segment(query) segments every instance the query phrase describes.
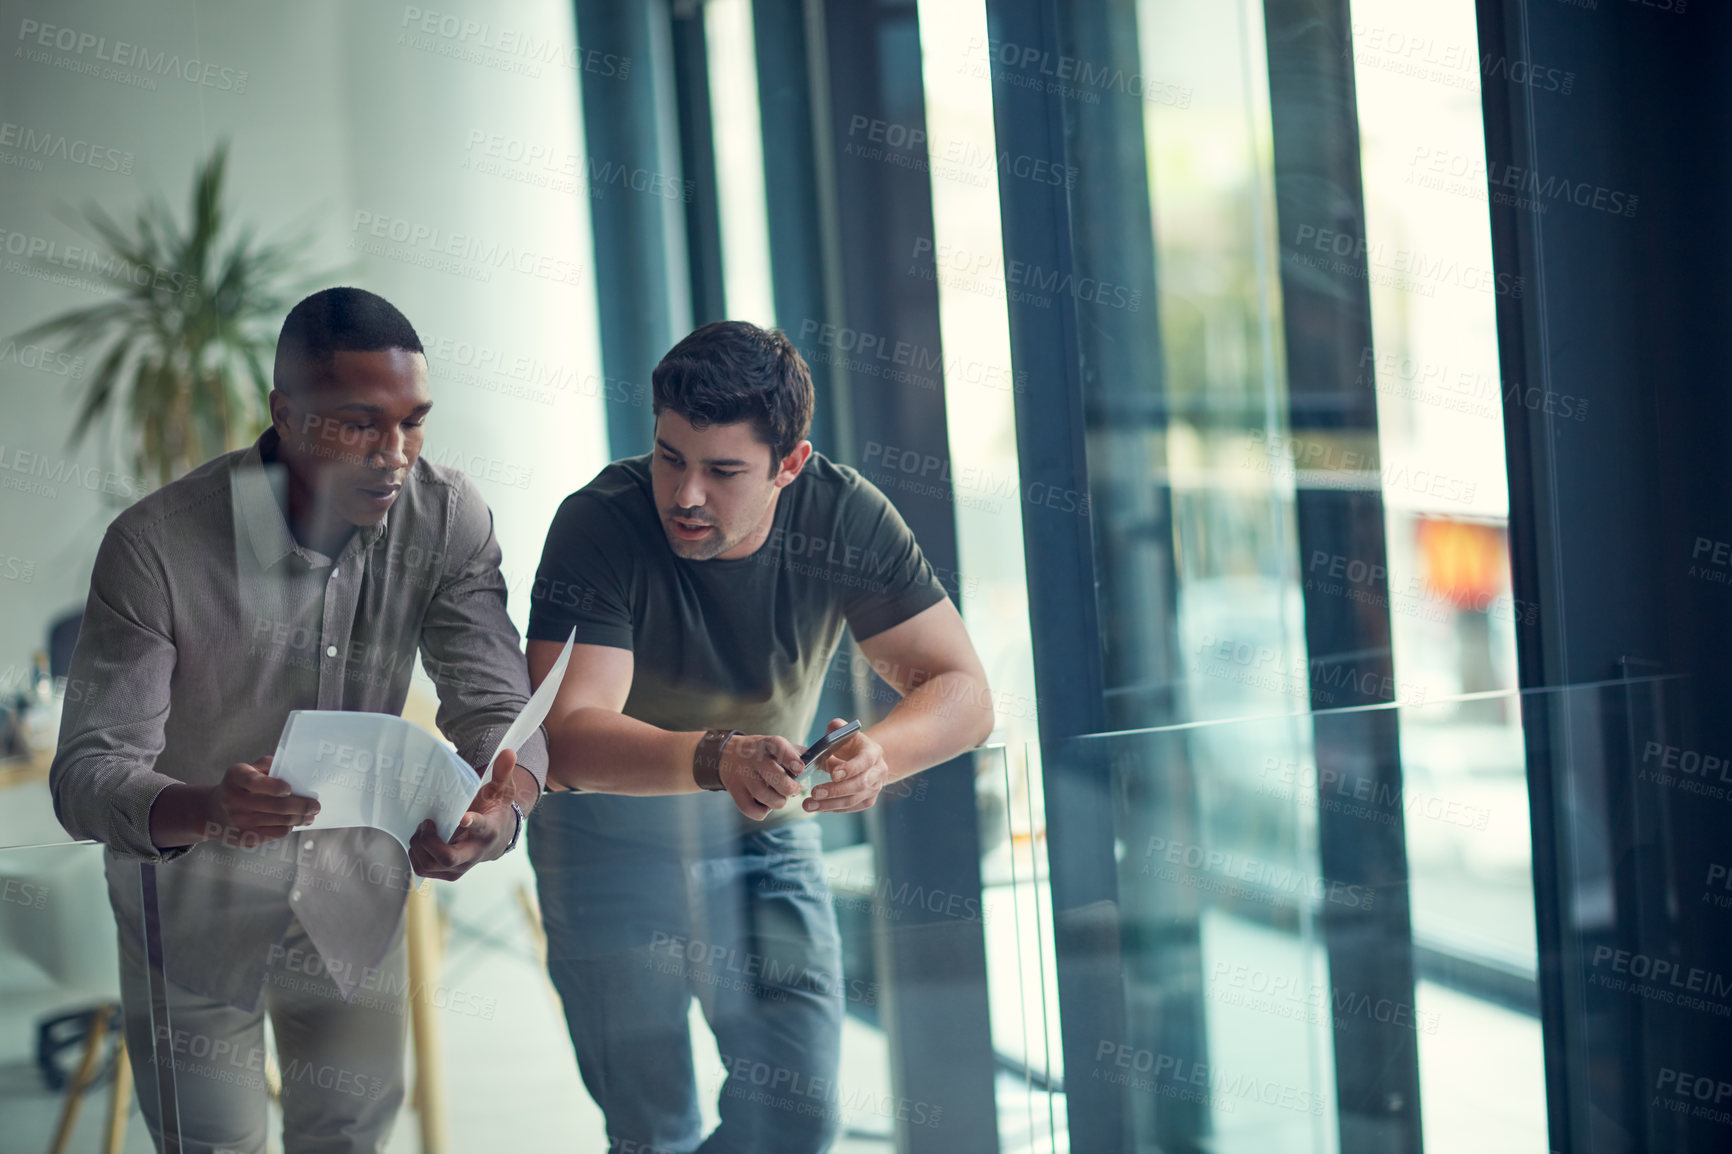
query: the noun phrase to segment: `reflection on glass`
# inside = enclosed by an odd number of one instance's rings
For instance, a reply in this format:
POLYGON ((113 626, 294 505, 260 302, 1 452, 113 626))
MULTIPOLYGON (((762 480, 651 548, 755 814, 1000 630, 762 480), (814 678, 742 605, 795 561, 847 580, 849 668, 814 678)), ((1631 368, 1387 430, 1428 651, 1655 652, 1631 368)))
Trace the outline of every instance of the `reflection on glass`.
POLYGON ((121 1012, 117 941, 142 940, 142 926, 134 921, 116 927, 106 915, 107 895, 102 848, 88 843, 0 850, 0 1064, 9 1072, 0 1088, 0 1118, 7 1150, 48 1150, 57 1139, 70 1150, 106 1149, 141 1154, 154 1148, 134 1110, 134 1094, 155 1096, 159 1089, 151 1057, 152 1024, 147 1004, 135 1022, 121 1012))
POLYGON ((1184 702, 1168 717, 1126 718, 1125 727, 1173 721, 1302 711, 1309 702, 1292 518, 1292 472, 1281 467, 1287 404, 1273 230, 1272 147, 1260 4, 1199 4, 1188 0, 1143 0, 1137 8, 1142 64, 1147 74, 1173 78, 1183 98, 1146 103, 1144 111, 1164 358, 1155 410, 1169 414, 1152 479, 1171 486, 1173 554, 1177 580, 1176 628, 1184 702))
POLYGON ((770 327, 775 321, 770 262, 769 231, 764 184, 765 174, 751 0, 712 0, 703 6, 720 220, 725 316, 770 327))
POLYGON ((1016 453, 1015 399, 1029 384, 1012 366, 1005 298, 997 283, 970 274, 963 267, 975 253, 1003 274, 999 184, 1015 177, 995 142, 991 84, 986 73, 971 66, 988 34, 984 6, 940 2, 919 4, 927 137, 924 149, 933 205, 933 243, 939 252, 958 256, 937 261, 943 380, 949 420, 949 479, 954 495, 961 582, 958 599, 986 669, 997 716, 998 771, 979 775, 985 909, 989 910, 987 957, 993 1048, 1017 1075, 1001 1075, 996 1088, 1005 1150, 1048 1150, 1063 1131, 1062 1096, 1050 1092, 1060 1081, 1056 988, 1050 944, 1050 904, 1040 889, 1046 854, 1039 758, 1027 756, 1040 725, 1024 572, 1023 502, 1038 499, 1021 480, 1016 453))
MULTIPOLYGON (((1136 309, 1077 306, 1087 365, 1088 475, 1112 732, 1067 742, 1040 742, 1023 539, 1023 511, 1051 495, 1030 493, 1016 455, 1016 404, 1031 387, 1011 363, 999 201, 1022 159, 1001 153, 992 122, 993 48, 986 5, 919 4, 942 354, 914 369, 944 383, 960 574, 947 574, 989 672, 1003 746, 978 754, 982 867, 977 909, 986 946, 1001 1149, 1065 1149, 1067 1086, 1098 1078, 1128 1088, 1142 1147, 1330 1153, 1338 1147, 1335 1022, 1363 1015, 1418 1038, 1426 1143, 1434 1149, 1541 1150, 1544 1137, 1527 794, 1514 670, 1514 624, 1535 608, 1511 598, 1501 412, 1511 403, 1578 420, 1576 397, 1538 396, 1496 363, 1474 10, 1465 1, 1352 0, 1357 110, 1369 238, 1373 343, 1354 387, 1375 390, 1403 775, 1401 798, 1357 798, 1343 781, 1320 773, 1303 619, 1305 581, 1348 597, 1373 579, 1366 559, 1302 556, 1296 546, 1263 5, 1253 0, 1056 4, 1066 33, 1119 20, 1110 53, 1089 51, 1091 70, 1122 64, 1143 88, 1063 107, 1067 143, 1081 156, 1109 139, 1135 181, 1083 165, 1068 176, 1080 226, 1117 197, 1111 244, 1146 285, 1136 309), (1121 945, 1123 1030, 1090 1040, 1093 1063, 1067 1070, 1056 975, 1045 786, 1052 767, 1081 759, 1111 785, 1118 901, 1100 917, 1121 945), (1367 895, 1324 876, 1317 844, 1320 812, 1355 817, 1367 799, 1400 810, 1420 983, 1412 1005, 1377 1006, 1329 976, 1319 925, 1334 905, 1360 908, 1367 895), (1451 274, 1387 275, 1392 268, 1452 268, 1451 274), (1406 46, 1440 46, 1417 68, 1406 46)), ((52 313, 105 299, 112 285, 66 220, 66 207, 91 203, 126 219, 159 192, 178 210, 192 174, 220 139, 232 141, 230 226, 271 235, 305 221, 311 264, 381 291, 418 320, 439 413, 429 422, 427 457, 466 475, 488 501, 502 548, 509 612, 521 630, 535 584, 535 557, 560 499, 605 461, 605 405, 648 406, 647 383, 603 374, 591 206, 633 196, 672 201, 670 177, 590 153, 582 136, 582 92, 661 65, 623 58, 600 33, 579 48, 570 5, 248 9, 100 2, 72 15, 32 0, 14 13, 19 51, 0 75, 0 1146, 46 1150, 63 1118, 75 1149, 97 1148, 112 1095, 160 1100, 156 1077, 169 1068, 209 1081, 209 1049, 184 1017, 167 1068, 117 1040, 153 1038, 163 1022, 104 1017, 119 1000, 123 957, 137 985, 144 934, 128 911, 110 926, 101 847, 69 843, 44 781, 61 716, 116 688, 67 677, 103 527, 116 508, 155 485, 132 475, 114 444, 65 443, 100 350, 3 342, 52 313), (76 1120, 66 1111, 87 1054, 92 1073, 76 1120), (162 71, 162 60, 206 62, 200 79, 162 71)), ((411 897, 400 953, 388 955, 396 990, 371 1031, 404 1051, 408 1113, 397 1120, 391 1149, 601 1146, 602 1115, 583 1090, 559 994, 547 977, 543 912, 527 857, 516 855, 460 884, 429 883, 411 897)), ((880 972, 877 946, 898 930, 892 874, 863 841, 823 856, 844 947, 840 1151, 889 1150, 921 1096, 895 1084, 883 1009, 898 978, 880 972)), ((774 319, 755 39, 767 8, 747 0, 703 4, 724 280, 729 315, 767 323, 774 319)), ((282 1126, 282 1086, 323 1075, 259 1024, 260 1042, 216 1072, 273 1087, 269 1129, 282 1126)), ((690 1010, 700 1124, 714 1124, 727 1065, 696 1005, 690 1010)), ((670 918, 654 944, 658 963, 693 973, 693 936, 670 918)), ((435 686, 417 664, 406 711, 431 723, 435 686)), ((295 984, 319 952, 285 942, 276 973, 295 984)), ((137 1112, 117 1116, 126 1150, 150 1147, 137 1112)), ((245 621, 231 648, 261 644, 245 621)))
MULTIPOLYGON (((1528 391, 1501 378, 1497 352, 1485 155, 1480 99, 1481 63, 1473 5, 1462 0, 1420 6, 1384 0, 1352 0, 1353 46, 1369 249, 1374 345, 1361 358, 1358 386, 1376 389, 1387 536, 1389 601, 1398 684, 1422 687, 1429 698, 1465 698, 1402 712, 1400 732, 1413 929, 1421 967, 1447 965, 1481 974, 1488 986, 1526 991, 1516 1001, 1534 1014, 1537 964, 1526 770, 1515 670, 1515 625, 1533 612, 1511 596, 1502 411, 1528 391)), ((1545 1141, 1543 1064, 1535 1022, 1477 1007, 1460 993, 1422 986, 1421 999, 1452 1007, 1458 1030, 1419 1038, 1426 1140, 1454 1148, 1541 1149, 1545 1141), (1499 1077, 1486 1077, 1486 1055, 1498 1055, 1499 1077), (1463 1035, 1470 1020, 1481 1027, 1471 1042, 1463 1035)), ((1327 804, 1351 803, 1319 782, 1319 798, 1327 804)), ((1355 577, 1342 571, 1331 582, 1350 593, 1355 577)))
MULTIPOLYGON (((8 10, 22 53, 0 76, 0 106, 7 108, 0 200, 8 205, 6 268, 0 275, 0 398, 6 416, 0 468, 12 482, 1 491, 0 687, 29 690, 30 761, 0 762, 0 844, 65 840, 44 777, 55 744, 54 703, 71 715, 94 700, 141 708, 139 693, 168 686, 169 672, 88 684, 63 667, 61 633, 76 635, 99 543, 119 508, 157 484, 130 464, 129 445, 101 436, 70 446, 67 438, 105 348, 48 343, 20 357, 15 334, 53 314, 110 300, 122 284, 185 286, 198 276, 220 306, 223 289, 209 267, 158 269, 109 261, 73 222, 86 204, 128 224, 156 196, 184 223, 198 163, 230 142, 219 249, 249 233, 267 238, 304 230, 303 267, 330 276, 271 306, 270 337, 297 296, 337 280, 382 291, 417 319, 436 405, 423 456, 467 479, 486 501, 507 559, 499 572, 522 627, 539 547, 556 503, 604 458, 603 397, 630 398, 631 383, 601 378, 588 207, 602 197, 648 195, 652 177, 585 153, 578 80, 590 70, 622 70, 618 54, 578 51, 570 4, 516 3, 507 14, 469 7, 211 10, 167 0, 139 5, 100 3, 72 12, 33 2, 8 10), (32 653, 46 651, 53 687, 39 704, 32 653)), ((324 1045, 339 1058, 308 1064, 305 1040, 276 1037, 212 1055, 212 1034, 184 1016, 157 1054, 189 1075, 264 1099, 331 1079, 371 1095, 366 1051, 395 1040, 424 1090, 414 1113, 397 1118, 394 1091, 378 1094, 403 1149, 442 1126, 460 1150, 501 1139, 499 1106, 547 1070, 550 1098, 577 1099, 568 1040, 541 1065, 506 1063, 495 1014, 502 989, 547 997, 510 973, 464 976, 463 935, 453 931, 449 982, 406 983, 394 969, 378 981, 426 1013, 385 1009, 360 1042, 333 1033, 324 1045)), ((26 961, 77 995, 59 996, 59 1012, 119 996, 123 956, 136 993, 140 932, 123 912, 117 952, 100 846, 76 845, 77 866, 96 880, 6 854, 19 871, 0 883, 0 900, 47 886, 41 924, 18 923, 0 903, 0 976, 6 987, 8 1095, 0 1107, 0 1147, 47 1150, 61 1095, 46 1092, 29 1063, 38 988, 24 983, 26 961)), ((298 622, 225 601, 196 644, 259 667, 262 651, 317 665, 298 622)), ((154 1075, 176 1067, 149 1062, 153 1023, 134 1016, 114 1029, 136 1038, 137 1086, 118 1090, 122 1101, 174 1102, 177 1086, 159 1094, 154 1075)), ((239 931, 212 905, 177 910, 182 962, 239 931)), ((222 413, 190 396, 184 409, 121 411, 129 435, 178 427, 221 424, 222 413)), ((210 687, 233 708, 183 709, 179 721, 209 739, 219 720, 250 713, 232 676, 210 687)), ((111 1080, 89 1092, 68 1149, 97 1149, 111 1080)), ((230 383, 262 394, 271 381, 271 341, 264 341, 260 386, 245 367, 199 360, 181 371, 234 374, 230 383)), ((319 955, 284 943, 278 974, 304 990, 318 979, 319 955)), ((411 643, 401 673, 418 668, 409 710, 433 697, 411 643)), ((127 1151, 151 1148, 136 1106, 122 1140, 127 1151)), ((241 444, 263 431, 258 410, 236 411, 241 444)), ((454 539, 449 535, 399 562, 423 566, 454 539)), ((517 905, 506 904, 502 928, 529 937, 517 905)), ((116 899, 142 905, 138 869, 116 899)), ((61 1066, 79 1054, 69 1025, 61 1066)), ((0 721, 0 757, 16 751, 0 721)), ((266 1128, 280 1135, 282 1115, 274 1104, 266 1128)), ((197 649, 183 637, 184 675, 197 649)), ((172 745, 159 769, 181 764, 172 745)), ((203 556, 207 570, 234 558, 203 556)))
MULTIPOLYGON (((1184 908, 1200 921, 1202 953, 1198 993, 1207 1009, 1207 1059, 1192 1063, 1172 1051, 1154 1009, 1132 1004, 1123 1039, 1110 1039, 1088 1077, 1110 1078, 1130 1089, 1142 1142, 1175 1100, 1201 1106, 1206 1148, 1233 1151, 1328 1151, 1334 1149, 1334 1068, 1330 1034, 1350 1018, 1416 1034, 1422 1058, 1423 1097, 1473 1112, 1451 1120, 1426 1116, 1443 1149, 1459 1148, 1473 1134, 1473 1144, 1513 1150, 1543 1149, 1543 1090, 1538 1063, 1539 1027, 1531 1010, 1513 1008, 1459 968, 1423 965, 1414 1003, 1399 1006, 1333 981, 1312 925, 1336 904, 1346 911, 1368 909, 1379 897, 1374 888, 1331 879, 1301 847, 1303 831, 1295 826, 1251 836, 1235 815, 1263 799, 1277 799, 1309 812, 1320 805, 1374 822, 1380 814, 1319 788, 1316 764, 1284 718, 1272 718, 1100 736, 1046 749, 1046 758, 1085 758, 1111 772, 1121 891, 1156 890, 1167 909, 1184 908), (1219 802, 1183 840, 1150 823, 1141 805, 1148 783, 1187 761, 1204 780, 1218 782, 1219 802), (1236 784, 1220 762, 1259 750, 1254 787, 1236 784)), ((1423 838, 1435 827, 1472 849, 1494 852, 1501 834, 1476 820, 1487 812, 1483 792, 1467 777, 1409 786, 1408 829, 1423 838)), ((1121 930, 1128 968, 1139 954, 1171 949, 1161 921, 1139 921, 1127 912, 1121 930)), ((1456 703, 1401 708, 1401 725, 1422 732, 1448 721, 1456 703)))

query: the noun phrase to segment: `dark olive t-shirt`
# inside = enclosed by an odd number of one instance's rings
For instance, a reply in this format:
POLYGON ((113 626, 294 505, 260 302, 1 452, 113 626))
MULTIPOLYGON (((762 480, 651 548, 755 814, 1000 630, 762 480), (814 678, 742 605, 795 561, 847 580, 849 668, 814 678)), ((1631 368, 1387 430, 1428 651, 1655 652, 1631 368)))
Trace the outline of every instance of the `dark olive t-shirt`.
MULTIPOLYGON (((563 642, 574 628, 576 642, 629 649, 634 653, 634 677, 623 714, 675 732, 719 727, 780 736, 803 745, 845 624, 861 641, 911 618, 947 596, 903 519, 882 492, 854 471, 814 453, 798 477, 781 491, 767 542, 748 558, 689 561, 672 552, 653 499, 648 455, 614 462, 562 503, 549 531, 532 595, 529 639, 563 642)), ((563 799, 586 832, 611 841, 640 842, 688 852, 715 853, 741 833, 807 816, 795 801, 759 824, 741 816, 727 793, 657 798, 588 794, 563 799)))

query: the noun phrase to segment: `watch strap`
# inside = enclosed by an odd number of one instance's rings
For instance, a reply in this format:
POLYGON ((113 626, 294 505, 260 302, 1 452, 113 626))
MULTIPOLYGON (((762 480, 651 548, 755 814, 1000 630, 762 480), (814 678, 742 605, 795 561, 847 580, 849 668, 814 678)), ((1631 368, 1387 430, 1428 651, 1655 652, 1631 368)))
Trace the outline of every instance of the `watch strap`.
POLYGON ((693 778, 700 788, 707 791, 722 791, 724 787, 720 775, 722 751, 728 741, 740 731, 734 730, 708 729, 699 742, 693 756, 693 778))

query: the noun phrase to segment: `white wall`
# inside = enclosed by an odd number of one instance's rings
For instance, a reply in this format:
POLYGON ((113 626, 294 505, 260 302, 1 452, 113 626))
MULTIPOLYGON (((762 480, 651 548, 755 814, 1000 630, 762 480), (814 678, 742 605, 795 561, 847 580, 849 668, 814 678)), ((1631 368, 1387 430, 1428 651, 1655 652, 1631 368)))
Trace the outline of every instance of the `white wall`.
MULTIPOLYGON (((0 5, 0 125, 0 171, 0 394, 0 603, 0 683, 9 691, 55 615, 83 604, 95 548, 116 507, 96 490, 123 464, 98 440, 66 448, 81 382, 27 364, 36 354, 8 345, 11 334, 56 312, 102 299, 91 291, 29 276, 8 247, 85 243, 64 218, 64 207, 93 201, 122 216, 158 190, 183 217, 193 167, 219 138, 231 140, 229 202, 236 216, 266 235, 309 228, 308 270, 382 293, 406 312, 429 346, 436 408, 426 452, 473 474, 493 509, 520 627, 545 528, 558 501, 605 462, 588 211, 575 53, 524 53, 525 43, 572 43, 571 9, 563 0, 441 3, 440 19, 424 27, 410 5, 381 2, 174 2, 170 0, 8 0, 0 5), (103 167, 83 166, 21 148, 23 131, 100 146, 103 167), (495 157, 493 171, 477 171, 490 143, 510 156, 538 146, 547 156, 532 163, 495 157), (200 60, 202 85, 163 71, 174 58, 200 60), (452 244, 472 258, 429 269, 435 244, 452 244), (145 49, 147 61, 113 62, 119 41, 145 49), (406 228, 423 230, 420 242, 392 242, 406 228), (38 44, 47 26, 51 37, 71 50, 38 44)), ((108 487, 131 493, 133 483, 112 477, 108 487)))

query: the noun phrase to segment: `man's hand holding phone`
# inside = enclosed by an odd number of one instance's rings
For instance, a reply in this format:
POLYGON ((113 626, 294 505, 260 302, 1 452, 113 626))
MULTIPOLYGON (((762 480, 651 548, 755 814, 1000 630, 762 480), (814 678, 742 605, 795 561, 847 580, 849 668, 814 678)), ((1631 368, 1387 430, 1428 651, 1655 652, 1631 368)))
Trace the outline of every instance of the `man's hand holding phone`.
POLYGON ((721 783, 744 815, 760 821, 804 792, 819 770, 828 774, 829 780, 814 786, 801 805, 808 812, 856 812, 873 806, 890 777, 881 747, 861 730, 860 723, 837 718, 830 721, 826 736, 804 751, 782 737, 739 734, 729 739, 722 752, 720 767, 721 783))
POLYGON ((724 788, 745 816, 760 821, 801 792, 797 777, 803 770, 799 747, 779 736, 737 734, 728 740, 721 753, 719 775, 724 788))
POLYGON ((881 746, 855 723, 836 718, 829 723, 827 736, 806 752, 814 769, 828 772, 829 781, 816 786, 802 805, 809 812, 859 812, 871 807, 891 777, 881 746))

